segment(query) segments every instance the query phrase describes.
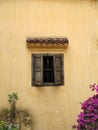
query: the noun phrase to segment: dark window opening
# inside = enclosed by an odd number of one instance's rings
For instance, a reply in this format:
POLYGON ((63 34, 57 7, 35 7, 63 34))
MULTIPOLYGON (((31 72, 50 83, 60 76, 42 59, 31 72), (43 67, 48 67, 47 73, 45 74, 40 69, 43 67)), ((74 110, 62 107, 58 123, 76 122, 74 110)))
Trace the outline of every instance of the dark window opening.
POLYGON ((54 63, 53 56, 43 56, 43 82, 46 83, 54 83, 54 63))

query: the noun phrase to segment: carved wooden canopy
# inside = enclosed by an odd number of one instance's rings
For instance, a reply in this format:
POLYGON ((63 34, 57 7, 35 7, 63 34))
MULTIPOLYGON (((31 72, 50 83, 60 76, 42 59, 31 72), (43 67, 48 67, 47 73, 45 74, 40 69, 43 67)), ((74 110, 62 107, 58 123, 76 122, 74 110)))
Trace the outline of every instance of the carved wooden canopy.
POLYGON ((61 38, 57 37, 51 37, 53 38, 49 37, 44 37, 46 38, 40 37, 27 37, 26 41, 27 43, 27 47, 30 48, 62 48, 67 47, 68 43, 69 43, 67 38, 65 38, 63 37, 64 38, 59 37, 61 38))

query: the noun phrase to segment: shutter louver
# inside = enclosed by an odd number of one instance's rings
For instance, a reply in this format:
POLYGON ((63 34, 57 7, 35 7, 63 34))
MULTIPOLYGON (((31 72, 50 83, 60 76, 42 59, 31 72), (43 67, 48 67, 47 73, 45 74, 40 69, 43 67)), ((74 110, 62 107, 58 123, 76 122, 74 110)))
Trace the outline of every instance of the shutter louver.
POLYGON ((55 72, 55 85, 64 85, 64 81, 63 70, 63 54, 58 54, 54 56, 54 60, 55 58, 54 62, 54 66, 55 70, 54 68, 55 72))
POLYGON ((34 83, 32 83, 36 86, 38 86, 42 85, 42 65, 43 67, 42 60, 42 55, 36 54, 34 55, 33 56, 33 67, 34 65, 33 70, 34 73, 33 74, 33 79, 34 83))

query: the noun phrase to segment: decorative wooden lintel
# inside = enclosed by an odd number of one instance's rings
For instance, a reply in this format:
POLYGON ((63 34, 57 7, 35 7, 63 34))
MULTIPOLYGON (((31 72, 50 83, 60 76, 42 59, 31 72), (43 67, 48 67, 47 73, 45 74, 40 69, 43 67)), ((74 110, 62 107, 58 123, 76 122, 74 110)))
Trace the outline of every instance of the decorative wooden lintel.
POLYGON ((27 47, 30 48, 62 48, 67 47, 69 42, 68 43, 68 39, 63 37, 64 38, 53 37, 55 38, 48 37, 42 38, 44 37, 37 37, 33 38, 31 37, 27 37, 26 41, 27 43, 27 47))

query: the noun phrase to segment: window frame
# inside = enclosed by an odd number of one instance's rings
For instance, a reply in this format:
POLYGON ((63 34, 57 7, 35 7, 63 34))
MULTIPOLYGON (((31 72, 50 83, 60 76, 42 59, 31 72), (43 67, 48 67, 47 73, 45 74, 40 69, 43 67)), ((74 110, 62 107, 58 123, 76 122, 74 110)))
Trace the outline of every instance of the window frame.
POLYGON ((38 87, 37 86, 41 87, 48 86, 63 86, 64 84, 64 53, 32 53, 32 60, 31 58, 32 62, 31 68, 32 72, 32 75, 31 73, 32 79, 32 86, 38 87), (54 82, 47 82, 49 83, 43 82, 43 57, 45 56, 53 56, 53 60, 55 63, 53 64, 55 64, 54 71, 54 82), (41 80, 42 78, 42 83, 40 85, 36 85, 35 82, 35 77, 34 77, 36 72, 35 71, 35 61, 34 56, 38 56, 37 55, 41 56, 41 61, 42 59, 41 63, 42 71, 41 80), (60 71, 61 75, 60 79, 61 77, 62 83, 60 84, 59 85, 56 81, 56 76, 57 78, 56 73, 56 60, 55 62, 56 57, 57 56, 63 57, 61 59, 61 70, 60 71))

